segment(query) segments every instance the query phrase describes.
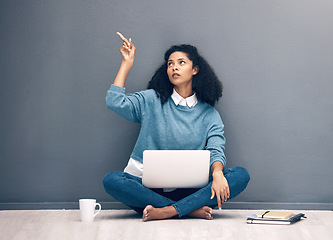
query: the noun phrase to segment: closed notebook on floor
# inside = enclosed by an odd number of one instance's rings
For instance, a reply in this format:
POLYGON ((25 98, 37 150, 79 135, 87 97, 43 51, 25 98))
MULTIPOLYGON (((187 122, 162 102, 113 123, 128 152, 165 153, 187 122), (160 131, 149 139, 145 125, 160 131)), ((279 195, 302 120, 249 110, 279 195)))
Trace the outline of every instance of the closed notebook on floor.
POLYGON ((143 175, 142 182, 145 187, 152 188, 200 188, 208 184, 209 178, 210 154, 210 150, 147 150, 143 152, 143 175))
POLYGON ((257 215, 258 218, 271 219, 288 219, 294 216, 294 214, 293 212, 283 211, 261 211, 263 212, 259 212, 257 215))
POLYGON ((306 218, 305 214, 301 213, 295 214, 291 212, 281 211, 265 211, 254 214, 253 214, 247 217, 247 223, 252 224, 270 224, 287 225, 292 224, 298 221, 302 218, 306 218))

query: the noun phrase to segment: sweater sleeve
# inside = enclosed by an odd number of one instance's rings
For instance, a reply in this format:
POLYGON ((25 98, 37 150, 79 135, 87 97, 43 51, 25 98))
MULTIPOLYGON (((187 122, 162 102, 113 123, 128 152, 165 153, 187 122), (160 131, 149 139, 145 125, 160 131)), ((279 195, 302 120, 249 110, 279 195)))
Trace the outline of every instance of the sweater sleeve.
POLYGON ((144 91, 136 93, 130 94, 125 94, 125 88, 119 87, 112 84, 110 88, 107 92, 106 98, 106 102, 107 108, 113 111, 120 116, 132 122, 141 123, 142 115, 143 110, 145 101, 145 96, 144 91))
POLYGON ((211 166, 214 162, 219 161, 223 164, 225 170, 226 166, 226 158, 224 153, 226 140, 225 141, 224 132, 224 125, 217 111, 214 111, 212 124, 211 124, 209 129, 208 132, 206 143, 206 150, 210 150, 210 164, 211 166))

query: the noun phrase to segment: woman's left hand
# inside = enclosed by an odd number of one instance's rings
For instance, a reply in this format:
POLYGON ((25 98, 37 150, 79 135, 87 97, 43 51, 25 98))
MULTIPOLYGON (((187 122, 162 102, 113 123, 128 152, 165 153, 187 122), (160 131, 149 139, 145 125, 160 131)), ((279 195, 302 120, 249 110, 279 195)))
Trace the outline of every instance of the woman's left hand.
POLYGON ((211 199, 213 199, 216 195, 217 200, 218 208, 221 209, 221 204, 227 200, 230 196, 230 192, 229 187, 227 180, 224 176, 223 171, 214 171, 212 175, 213 175, 213 180, 211 188, 211 194, 212 192, 211 199))

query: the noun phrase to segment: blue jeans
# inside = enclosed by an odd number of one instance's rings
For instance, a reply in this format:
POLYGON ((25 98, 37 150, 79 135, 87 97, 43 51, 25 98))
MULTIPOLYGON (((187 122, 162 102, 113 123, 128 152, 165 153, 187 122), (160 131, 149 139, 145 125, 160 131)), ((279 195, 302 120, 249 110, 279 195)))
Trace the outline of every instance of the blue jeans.
MULTIPOLYGON (((117 171, 106 174, 103 180, 104 187, 107 193, 117 200, 123 203, 141 214, 143 210, 147 205, 151 205, 154 207, 159 208, 167 206, 174 206, 178 213, 179 217, 185 216, 191 212, 204 206, 209 206, 213 208, 217 207, 217 200, 215 196, 212 200, 211 197, 211 193, 212 177, 210 177, 208 185, 200 189, 177 189, 171 192, 165 192, 161 189, 151 189, 147 188, 142 185, 142 179, 124 172, 118 172, 117 171)), ((230 191, 230 199, 232 199, 243 191, 246 187, 250 179, 250 177, 246 169, 239 167, 235 167, 224 170, 224 175, 228 182, 230 191)))

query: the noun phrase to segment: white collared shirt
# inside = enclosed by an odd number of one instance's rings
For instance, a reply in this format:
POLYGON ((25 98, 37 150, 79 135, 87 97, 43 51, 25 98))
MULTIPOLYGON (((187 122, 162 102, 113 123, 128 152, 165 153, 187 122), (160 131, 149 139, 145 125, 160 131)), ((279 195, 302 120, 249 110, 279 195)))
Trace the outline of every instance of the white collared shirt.
POLYGON ((194 107, 198 102, 197 98, 195 93, 189 97, 185 98, 184 98, 178 94, 178 93, 174 88, 171 97, 176 105, 176 106, 180 105, 183 106, 194 107))

